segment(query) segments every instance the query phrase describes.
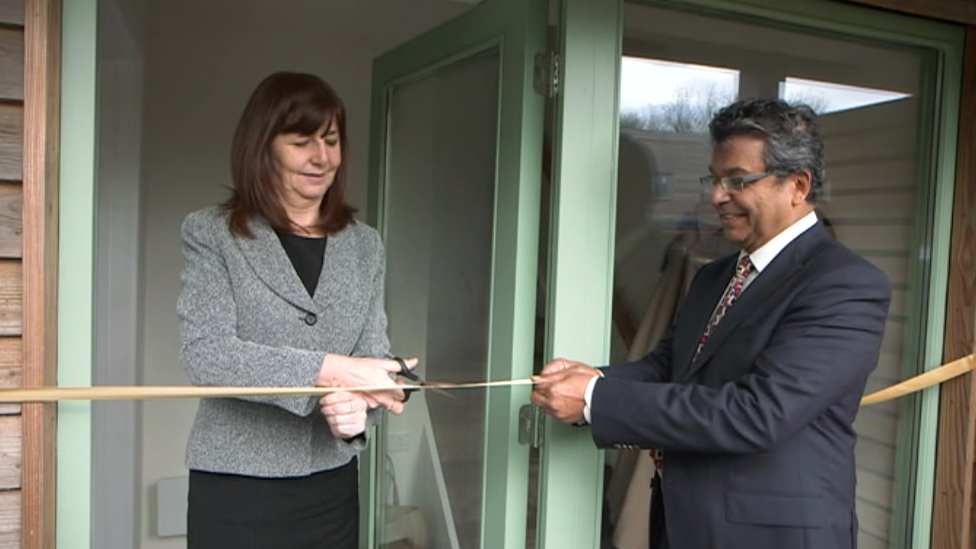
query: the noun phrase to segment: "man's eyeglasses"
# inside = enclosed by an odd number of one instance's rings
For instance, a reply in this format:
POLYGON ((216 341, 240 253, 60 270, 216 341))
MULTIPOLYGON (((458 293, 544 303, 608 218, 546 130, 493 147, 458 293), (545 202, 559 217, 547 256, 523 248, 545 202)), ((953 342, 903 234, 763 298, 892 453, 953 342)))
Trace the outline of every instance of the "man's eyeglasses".
POLYGON ((725 192, 737 192, 741 191, 748 185, 773 174, 773 172, 764 172, 745 176, 734 176, 720 177, 713 175, 707 175, 700 178, 701 185, 704 192, 711 193, 714 189, 716 185, 720 185, 725 192))

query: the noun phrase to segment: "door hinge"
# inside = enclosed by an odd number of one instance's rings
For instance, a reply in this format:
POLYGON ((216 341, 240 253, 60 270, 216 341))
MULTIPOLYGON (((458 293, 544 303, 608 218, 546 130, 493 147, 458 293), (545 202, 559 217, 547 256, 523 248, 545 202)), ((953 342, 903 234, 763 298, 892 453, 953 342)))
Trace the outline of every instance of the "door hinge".
POLYGON ((533 82, 535 91, 544 97, 549 98, 555 97, 559 90, 559 55, 555 52, 543 52, 536 54, 534 61, 534 67, 533 82))
POLYGON ((519 418, 518 441, 520 445, 527 445, 533 448, 540 448, 544 440, 544 434, 545 416, 540 408, 532 404, 526 404, 521 407, 519 411, 519 418))

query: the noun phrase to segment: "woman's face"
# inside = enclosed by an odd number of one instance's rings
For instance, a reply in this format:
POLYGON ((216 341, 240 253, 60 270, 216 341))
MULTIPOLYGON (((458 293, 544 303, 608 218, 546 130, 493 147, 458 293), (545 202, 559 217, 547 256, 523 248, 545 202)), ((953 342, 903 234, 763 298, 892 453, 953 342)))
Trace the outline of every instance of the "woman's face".
POLYGON ((334 181, 336 173, 341 163, 341 144, 337 126, 334 122, 311 135, 290 133, 277 135, 272 141, 271 148, 273 157, 278 168, 282 197, 286 204, 293 207, 302 208, 316 206, 320 203, 334 181))

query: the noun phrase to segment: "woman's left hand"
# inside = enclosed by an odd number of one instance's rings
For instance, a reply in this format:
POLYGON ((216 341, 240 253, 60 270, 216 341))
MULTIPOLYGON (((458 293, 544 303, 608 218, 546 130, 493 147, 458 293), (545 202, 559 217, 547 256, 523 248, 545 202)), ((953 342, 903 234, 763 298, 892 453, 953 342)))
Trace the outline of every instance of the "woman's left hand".
POLYGON ((366 424, 368 405, 361 395, 351 392, 334 392, 326 395, 319 400, 320 410, 330 427, 332 434, 338 438, 352 438, 366 431, 366 424))

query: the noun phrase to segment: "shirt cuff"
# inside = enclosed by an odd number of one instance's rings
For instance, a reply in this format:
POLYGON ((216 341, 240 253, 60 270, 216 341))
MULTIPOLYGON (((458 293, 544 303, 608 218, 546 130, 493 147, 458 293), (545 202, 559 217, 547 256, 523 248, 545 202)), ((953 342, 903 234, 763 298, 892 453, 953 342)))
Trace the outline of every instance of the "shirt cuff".
POLYGON ((604 376, 601 371, 597 370, 599 375, 592 377, 588 383, 584 395, 584 399, 585 403, 583 412, 586 423, 591 423, 591 405, 593 392, 596 381, 604 376))

